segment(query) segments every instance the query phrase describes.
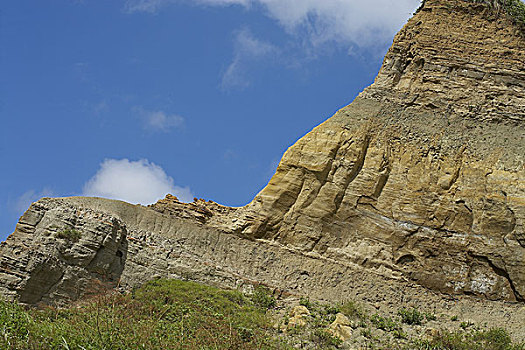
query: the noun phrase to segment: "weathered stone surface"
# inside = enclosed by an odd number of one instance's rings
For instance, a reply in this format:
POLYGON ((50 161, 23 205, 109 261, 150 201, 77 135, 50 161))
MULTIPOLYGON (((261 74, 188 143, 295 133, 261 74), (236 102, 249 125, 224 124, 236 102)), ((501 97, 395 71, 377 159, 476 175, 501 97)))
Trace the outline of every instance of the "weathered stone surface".
POLYGON ((306 326, 307 322, 307 318, 310 314, 309 310, 304 306, 300 305, 296 305, 290 312, 290 316, 289 321, 287 327, 289 328, 302 327, 306 326))
POLYGON ((351 262, 370 269, 386 271, 393 276, 403 276, 440 292, 480 295, 490 299, 525 300, 524 224, 525 214, 525 42, 523 34, 504 16, 496 17, 487 7, 459 0, 428 0, 423 8, 397 35, 374 84, 368 88, 351 104, 301 139, 286 152, 269 184, 245 210, 247 214, 242 231, 247 236, 269 239, 308 252, 315 252, 338 261, 351 262))
POLYGON ((343 342, 349 339, 352 335, 352 329, 350 320, 344 315, 340 313, 338 313, 335 320, 332 322, 328 328, 328 332, 334 336, 334 337, 338 338, 343 342))
POLYGON ((479 305, 466 299, 451 303, 440 294, 459 295, 467 294, 498 301, 525 301, 525 69, 525 36, 503 15, 498 16, 484 6, 460 0, 426 0, 425 5, 397 35, 374 84, 363 91, 355 101, 306 135, 286 152, 269 184, 244 208, 230 208, 201 200, 186 205, 169 196, 149 208, 96 198, 71 198, 43 199, 32 205, 20 220, 14 234, 0 245, 0 294, 30 304, 70 301, 106 287, 130 288, 156 277, 186 278, 220 286, 235 287, 255 282, 267 284, 284 292, 335 300, 358 298, 377 303, 393 299, 398 307, 407 303, 429 302, 475 319, 480 313, 496 324, 523 316, 523 311, 512 305, 498 303, 479 305), (82 235, 78 242, 57 238, 57 233, 67 228, 78 230, 82 235))

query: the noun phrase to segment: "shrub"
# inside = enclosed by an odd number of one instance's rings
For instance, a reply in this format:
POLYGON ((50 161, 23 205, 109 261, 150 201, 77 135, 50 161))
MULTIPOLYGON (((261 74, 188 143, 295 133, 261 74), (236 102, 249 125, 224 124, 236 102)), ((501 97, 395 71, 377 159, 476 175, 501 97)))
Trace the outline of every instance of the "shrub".
POLYGON ((411 325, 421 325, 422 322, 424 318, 424 314, 418 311, 417 309, 413 308, 402 308, 398 310, 398 314, 401 318, 401 322, 404 323, 411 325))
POLYGON ((460 327, 463 329, 466 329, 474 325, 473 324, 471 321, 463 321, 460 323, 460 327))
POLYGON ((364 310, 360 305, 353 301, 349 300, 342 303, 340 307, 340 312, 346 315, 347 317, 360 319, 362 320, 367 318, 366 312, 364 310))
POLYGON ((407 339, 408 335, 401 329, 397 329, 392 332, 392 336, 397 339, 407 339))
POLYGON ((258 285, 255 289, 253 293, 250 298, 255 305, 265 310, 275 307, 276 303, 276 299, 274 298, 270 289, 262 285, 258 285))
POLYGON ((437 319, 437 317, 434 313, 426 312, 425 311, 424 315, 427 321, 433 321, 437 319))
MULTIPOLYGON (((483 3, 490 8, 494 8, 493 4, 501 6, 503 10, 510 18, 510 19, 520 27, 522 33, 525 34, 525 4, 519 0, 464 0, 477 3, 483 3)), ((426 0, 422 0, 420 5, 416 12, 417 14, 424 6, 426 0)))
POLYGON ((520 26, 522 30, 525 30, 525 4, 519 0, 502 0, 504 10, 509 14, 514 21, 516 23, 520 26))
POLYGON ((69 228, 68 228, 61 231, 57 232, 56 237, 59 238, 69 240, 67 241, 77 242, 80 240, 81 236, 81 232, 77 230, 69 228))
POLYGON ((365 328, 363 329, 362 329, 360 333, 363 337, 368 338, 372 338, 372 333, 370 329, 369 328, 365 328))
POLYGON ((299 303, 299 305, 305 306, 308 309, 312 309, 313 307, 311 306, 313 306, 311 302, 308 297, 301 297, 299 303))
POLYGON ((340 312, 341 312, 340 308, 337 306, 326 304, 328 305, 324 305, 321 311, 322 314, 327 315, 335 315, 340 312))
POLYGON ((377 314, 375 314, 371 316, 370 320, 376 327, 377 328, 388 332, 393 331, 397 329, 400 329, 400 326, 394 321, 389 317, 383 317, 377 314))
POLYGON ((336 337, 335 337, 326 330, 324 329, 316 329, 311 333, 310 340, 313 342, 320 348, 322 349, 326 349, 328 347, 336 347, 342 344, 342 340, 336 337))

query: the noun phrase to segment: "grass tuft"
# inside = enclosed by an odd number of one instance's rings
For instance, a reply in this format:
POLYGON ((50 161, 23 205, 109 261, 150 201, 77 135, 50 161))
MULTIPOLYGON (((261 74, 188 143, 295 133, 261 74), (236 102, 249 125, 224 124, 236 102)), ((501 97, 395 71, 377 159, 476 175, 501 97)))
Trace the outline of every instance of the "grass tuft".
POLYGON ((410 325, 421 325, 425 317, 425 315, 414 308, 402 308, 398 310, 398 314, 401 318, 401 322, 410 325))
POLYGON ((80 240, 81 236, 81 232, 77 230, 69 228, 63 230, 56 233, 56 237, 61 239, 65 239, 72 242, 77 242, 80 240))

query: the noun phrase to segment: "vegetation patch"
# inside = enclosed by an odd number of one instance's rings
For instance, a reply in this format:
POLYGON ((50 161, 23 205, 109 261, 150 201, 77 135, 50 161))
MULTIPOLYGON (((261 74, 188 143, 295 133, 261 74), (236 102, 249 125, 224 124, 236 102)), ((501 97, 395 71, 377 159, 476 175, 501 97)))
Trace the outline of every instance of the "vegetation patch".
POLYGON ((80 240, 81 236, 81 232, 77 230, 70 228, 68 228, 63 230, 56 233, 56 237, 61 239, 65 239, 72 242, 77 242, 80 240))
POLYGON ((350 301, 339 303, 328 303, 308 299, 276 300, 271 290, 263 286, 256 287, 253 293, 247 295, 235 290, 223 290, 192 282, 175 280, 155 280, 126 294, 111 293, 98 296, 64 309, 49 307, 42 309, 26 309, 13 302, 0 302, 0 350, 51 349, 89 350, 116 349, 189 349, 334 349, 349 348, 418 350, 525 350, 525 344, 513 344, 507 331, 501 328, 483 329, 467 321, 450 324, 450 314, 437 316, 411 308, 402 308, 390 314, 376 313, 369 317, 364 310, 372 310, 371 306, 350 301), (346 325, 349 336, 345 342, 334 332, 333 323, 340 313, 347 316, 346 325), (296 309, 298 303, 308 307, 308 313, 303 319, 305 324, 289 326, 292 317, 297 318, 289 312, 296 309), (435 318, 433 329, 421 324, 435 318))
POLYGON ((400 329, 400 327, 398 323, 397 323, 389 317, 383 317, 377 314, 373 314, 370 320, 376 327, 377 328, 388 332, 400 329))
POLYGON ((274 298, 270 289, 262 285, 258 285, 254 290, 254 291, 250 298, 255 305, 263 309, 270 309, 276 306, 276 301, 275 296, 274 298))
POLYGON ((340 312, 344 314, 351 319, 355 319, 364 320, 367 318, 367 314, 363 307, 354 301, 350 300, 343 302, 341 306, 340 307, 340 312))
POLYGON ((516 24, 518 24, 523 31, 525 31, 525 4, 519 0, 499 0, 507 14, 509 14, 516 24))
POLYGON ((272 349, 281 348, 278 342, 269 335, 270 323, 264 309, 257 306, 240 292, 222 290, 194 283, 174 280, 159 280, 149 283, 127 295, 106 295, 69 309, 25 310, 14 303, 0 302, 0 349, 197 349, 272 349))
MULTIPOLYGON (((465 1, 484 4, 498 13, 500 13, 501 10, 508 15, 511 20, 520 27, 522 34, 525 34, 525 4, 520 0, 462 0, 465 1)), ((416 11, 416 13, 420 11, 425 5, 426 0, 422 0, 420 7, 416 11)))
POLYGON ((443 331, 438 335, 429 340, 417 341, 411 345, 410 349, 433 350, 525 350, 525 344, 513 344, 511 339, 507 331, 501 328, 496 328, 482 331, 479 330, 465 333, 460 331, 453 332, 443 331))
POLYGON ((337 347, 343 343, 340 339, 334 336, 324 329, 318 328, 313 331, 310 336, 310 339, 318 348, 323 349, 334 347, 337 347))
POLYGON ((398 310, 398 314, 401 318, 401 322, 410 325, 421 325, 425 317, 423 313, 419 312, 417 309, 413 308, 402 308, 398 310))

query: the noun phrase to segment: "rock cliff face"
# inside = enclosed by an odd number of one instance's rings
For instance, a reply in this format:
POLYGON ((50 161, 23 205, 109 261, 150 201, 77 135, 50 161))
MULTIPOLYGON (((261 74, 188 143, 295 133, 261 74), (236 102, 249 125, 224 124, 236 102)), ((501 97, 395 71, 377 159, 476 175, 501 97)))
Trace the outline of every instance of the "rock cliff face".
POLYGON ((522 33, 505 18, 493 18, 494 14, 486 5, 462 1, 428 0, 420 11, 398 34, 373 85, 366 89, 355 101, 300 140, 286 152, 272 180, 248 207, 255 219, 248 220, 243 232, 248 235, 270 239, 307 251, 315 251, 339 261, 349 261, 373 269, 383 268, 436 290, 483 295, 493 299, 523 300, 525 296, 524 224, 525 214, 525 42, 522 33))
POLYGON ((387 294, 400 302, 405 298, 437 298, 434 293, 474 295, 493 300, 525 301, 525 35, 509 17, 486 4, 460 0, 429 0, 397 35, 374 84, 363 91, 355 101, 306 135, 286 152, 269 184, 244 208, 230 208, 202 200, 182 205, 172 195, 147 208, 99 198, 71 198, 43 199, 33 204, 20 220, 14 233, 0 247, 0 294, 31 304, 74 300, 103 287, 131 287, 155 277, 187 278, 228 287, 265 283, 280 290, 334 299, 372 292, 381 301, 387 294), (80 232, 79 240, 61 233, 70 229, 80 232))

